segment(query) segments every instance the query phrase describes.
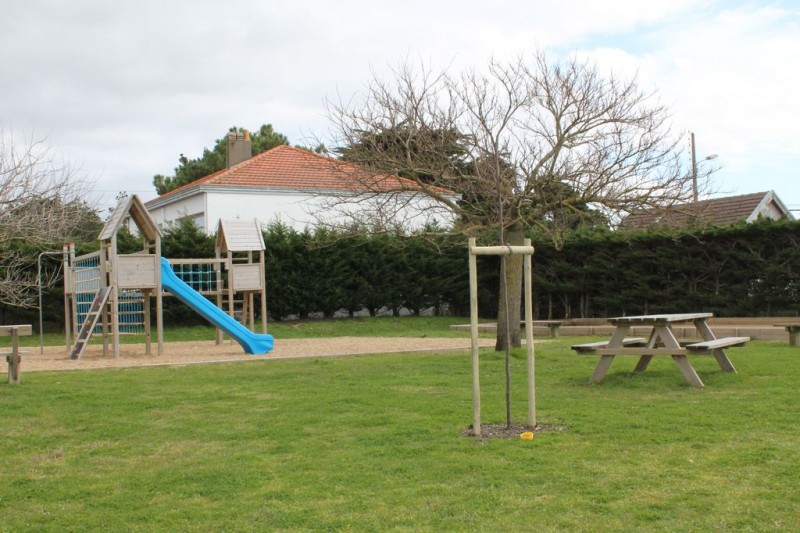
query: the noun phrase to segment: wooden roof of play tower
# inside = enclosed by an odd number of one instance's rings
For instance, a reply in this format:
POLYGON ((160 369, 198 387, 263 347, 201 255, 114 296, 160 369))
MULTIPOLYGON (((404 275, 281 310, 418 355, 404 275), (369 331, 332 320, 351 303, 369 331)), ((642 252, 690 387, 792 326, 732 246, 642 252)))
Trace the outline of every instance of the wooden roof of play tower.
POLYGON ((118 204, 104 226, 98 238, 101 241, 109 240, 118 232, 125 222, 126 216, 130 216, 144 238, 151 242, 155 242, 160 240, 160 233, 154 220, 145 207, 144 204, 136 194, 122 199, 118 204))
POLYGON ((265 245, 260 225, 257 219, 230 219, 219 221, 216 237, 216 247, 221 253, 234 252, 261 251, 265 250, 265 245))

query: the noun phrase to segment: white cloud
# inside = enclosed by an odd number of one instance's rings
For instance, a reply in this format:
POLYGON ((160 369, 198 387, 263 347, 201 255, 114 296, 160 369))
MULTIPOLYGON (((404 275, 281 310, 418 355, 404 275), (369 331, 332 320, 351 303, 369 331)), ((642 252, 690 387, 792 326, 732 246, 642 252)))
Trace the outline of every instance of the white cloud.
POLYGON ((774 188, 790 204, 800 204, 800 195, 795 184, 800 157, 800 131, 793 117, 800 116, 800 71, 794 67, 800 54, 800 9, 748 3, 727 7, 729 3, 720 2, 712 6, 689 13, 638 36, 640 47, 620 48, 591 48, 583 52, 629 76, 637 73, 643 86, 656 88, 663 100, 672 107, 676 129, 696 132, 698 156, 718 152, 723 169, 717 174, 718 187, 725 193, 743 193, 774 188), (715 10, 717 4, 724 8, 715 10))
POLYGON ((798 71, 794 66, 800 50, 797 8, 778 1, 769 6, 706 0, 566 0, 561 2, 505 0, 495 2, 423 0, 386 4, 356 0, 333 2, 302 0, 281 3, 194 1, 33 0, 8 4, 0 21, 0 58, 5 70, 0 118, 7 128, 48 135, 51 143, 101 179, 100 190, 150 191, 153 174, 171 172, 180 153, 196 157, 231 125, 257 127, 268 121, 295 142, 327 128, 322 106, 325 96, 349 95, 361 89, 373 69, 382 72, 407 57, 438 65, 482 65, 489 56, 510 57, 544 46, 563 54, 578 50, 628 76, 638 71, 642 83, 659 89, 664 100, 673 106, 677 127, 697 131, 699 151, 719 153, 727 169, 749 167, 756 155, 797 162, 800 141, 791 117, 798 115, 798 71))

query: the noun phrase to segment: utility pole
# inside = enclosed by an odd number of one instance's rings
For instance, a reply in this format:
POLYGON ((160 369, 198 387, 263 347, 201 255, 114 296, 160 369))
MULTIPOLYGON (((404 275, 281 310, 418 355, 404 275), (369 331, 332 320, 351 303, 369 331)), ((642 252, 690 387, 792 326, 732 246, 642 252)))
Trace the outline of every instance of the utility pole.
POLYGON ((695 136, 693 132, 690 133, 691 145, 691 154, 692 172, 693 202, 697 202, 698 200, 697 168, 695 146, 695 136))
MULTIPOLYGON (((691 152, 692 176, 693 203, 698 201, 698 185, 697 178, 698 180, 697 164, 695 146, 695 136, 693 132, 690 132, 691 152)), ((715 159, 719 156, 716 154, 711 154, 702 159, 706 161, 715 159)))

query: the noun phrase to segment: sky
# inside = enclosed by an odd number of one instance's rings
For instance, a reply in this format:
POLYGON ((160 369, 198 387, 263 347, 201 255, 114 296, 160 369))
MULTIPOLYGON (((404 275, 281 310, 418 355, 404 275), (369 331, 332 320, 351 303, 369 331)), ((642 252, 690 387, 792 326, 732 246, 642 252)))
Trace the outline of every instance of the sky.
POLYGON ((0 7, 0 130, 19 139, 44 139, 48 147, 93 182, 94 199, 100 207, 113 206, 119 192, 136 193, 146 201, 156 196, 151 180, 155 174, 173 175, 180 154, 197 158, 233 125, 254 130, 269 122, 293 144, 307 145, 327 137, 331 127, 325 113, 325 99, 349 99, 362 92, 374 73, 383 74, 406 59, 454 69, 484 66, 489 58, 510 60, 543 49, 554 59, 578 55, 637 82, 670 107, 674 132, 695 132, 697 160, 718 167, 713 185, 718 196, 773 190, 800 218, 800 0, 693 0, 501 0, 487 1, 411 0, 389 2, 346 0, 241 1, 175 0, 34 0, 5 2, 0 7))

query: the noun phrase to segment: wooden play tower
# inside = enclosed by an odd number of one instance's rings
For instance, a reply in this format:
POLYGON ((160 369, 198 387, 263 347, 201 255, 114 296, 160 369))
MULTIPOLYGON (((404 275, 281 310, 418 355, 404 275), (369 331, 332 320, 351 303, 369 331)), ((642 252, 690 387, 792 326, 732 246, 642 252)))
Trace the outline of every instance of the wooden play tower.
POLYGON ((144 333, 147 355, 151 354, 151 296, 156 298, 156 323, 158 354, 163 354, 163 320, 160 261, 161 251, 161 235, 155 222, 138 196, 134 195, 122 199, 107 221, 99 236, 100 250, 77 258, 74 254, 74 247, 70 247, 65 279, 65 293, 71 313, 66 318, 67 344, 71 346, 70 357, 77 360, 82 354, 98 325, 103 335, 103 353, 108 356, 108 340, 111 338, 114 356, 120 356, 120 330, 135 328, 144 333), (117 234, 129 222, 136 226, 143 241, 143 251, 133 254, 119 254, 117 250, 117 234), (73 344, 71 340, 71 331, 80 327, 73 344), (136 308, 131 312, 131 302, 135 302, 136 308))
MULTIPOLYGON (((267 333, 266 291, 264 286, 265 280, 265 246, 260 223, 255 219, 228 219, 219 221, 216 235, 215 254, 218 260, 223 262, 228 273, 227 288, 224 292, 227 301, 228 315, 235 317, 236 294, 241 294, 241 324, 255 332, 255 295, 260 296, 261 333, 267 333)), ((218 305, 224 309, 224 304, 220 298, 218 305)))

